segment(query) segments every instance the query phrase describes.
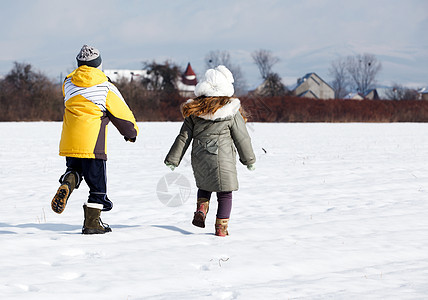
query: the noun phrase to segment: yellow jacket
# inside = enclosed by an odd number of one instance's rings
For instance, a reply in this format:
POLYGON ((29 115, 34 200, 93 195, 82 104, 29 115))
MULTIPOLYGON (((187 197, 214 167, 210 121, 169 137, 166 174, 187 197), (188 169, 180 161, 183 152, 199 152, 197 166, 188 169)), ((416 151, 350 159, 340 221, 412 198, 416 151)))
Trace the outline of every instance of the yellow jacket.
POLYGON ((138 128, 134 116, 116 87, 112 84, 101 70, 83 65, 78 68, 68 75, 65 80, 62 88, 65 102, 65 110, 60 145, 60 155, 69 157, 107 159, 106 150, 106 145, 107 125, 110 120, 124 137, 131 138, 135 138, 138 134, 138 128))

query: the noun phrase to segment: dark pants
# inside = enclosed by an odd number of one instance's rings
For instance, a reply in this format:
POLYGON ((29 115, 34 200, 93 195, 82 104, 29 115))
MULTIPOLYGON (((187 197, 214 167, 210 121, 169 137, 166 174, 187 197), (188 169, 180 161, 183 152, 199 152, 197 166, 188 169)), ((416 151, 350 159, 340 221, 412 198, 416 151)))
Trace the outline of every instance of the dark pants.
POLYGON ((76 181, 76 188, 78 188, 83 176, 83 178, 88 186, 90 190, 88 199, 88 203, 96 203, 104 205, 103 211, 108 211, 112 209, 113 204, 108 198, 106 194, 107 189, 106 170, 106 161, 101 159, 92 159, 82 158, 66 157, 66 163, 67 169, 65 174, 61 177, 60 181, 61 183, 66 174, 72 172, 78 177, 76 181))
MULTIPOLYGON (((218 203, 217 214, 217 218, 222 219, 229 219, 231 213, 232 205, 232 192, 217 192, 217 199, 218 203)), ((197 196, 199 198, 205 198, 210 200, 212 192, 207 191, 200 189, 198 189, 197 196)))

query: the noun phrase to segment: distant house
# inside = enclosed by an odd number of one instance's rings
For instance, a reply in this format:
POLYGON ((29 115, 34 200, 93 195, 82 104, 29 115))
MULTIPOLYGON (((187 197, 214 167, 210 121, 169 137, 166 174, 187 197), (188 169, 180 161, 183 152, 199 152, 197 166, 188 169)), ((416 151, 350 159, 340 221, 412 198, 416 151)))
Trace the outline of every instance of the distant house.
POLYGON ((179 90, 180 95, 183 97, 193 97, 194 95, 195 88, 197 83, 196 75, 191 66, 189 62, 185 71, 182 75, 181 79, 182 80, 177 82, 177 86, 179 90))
POLYGON ((377 87, 377 88, 369 90, 364 96, 364 99, 371 100, 387 100, 390 98, 390 94, 392 89, 388 87, 377 87))
POLYGON ((428 87, 425 87, 421 89, 418 92, 419 96, 419 100, 428 100, 428 87))
POLYGON ((308 73, 303 77, 298 79, 296 84, 292 87, 290 89, 293 95, 299 97, 311 98, 318 99, 333 99, 335 93, 333 88, 320 77, 315 73, 308 73))
POLYGON ((127 81, 131 82, 135 80, 140 80, 144 78, 148 77, 147 71, 145 70, 136 70, 116 69, 112 69, 108 70, 103 70, 103 71, 107 77, 109 77, 111 81, 116 82, 117 82, 121 79, 127 80, 127 81))
MULTIPOLYGON (((117 69, 102 70, 114 83, 120 80, 126 80, 129 82, 136 80, 140 81, 145 78, 149 78, 150 76, 146 70, 139 70, 117 69)), ((189 62, 186 69, 186 70, 178 80, 176 84, 178 89, 181 96, 186 97, 193 97, 195 88, 197 83, 196 75, 191 66, 189 62)))
POLYGON ((361 94, 354 92, 355 93, 350 93, 345 96, 344 99, 353 100, 363 100, 364 98, 361 94))
POLYGON ((377 89, 372 89, 370 90, 365 94, 364 99, 373 100, 378 100, 380 99, 377 89))

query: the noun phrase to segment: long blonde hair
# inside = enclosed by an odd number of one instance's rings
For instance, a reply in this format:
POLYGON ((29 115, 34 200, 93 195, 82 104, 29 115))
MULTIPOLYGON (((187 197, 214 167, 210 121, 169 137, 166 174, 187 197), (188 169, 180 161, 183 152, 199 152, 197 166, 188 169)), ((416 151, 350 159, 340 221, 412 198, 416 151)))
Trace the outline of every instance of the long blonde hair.
MULTIPOLYGON (((186 102, 181 105, 181 113, 185 118, 191 115, 198 116, 210 114, 214 114, 217 110, 231 102, 232 97, 222 96, 210 96, 208 97, 204 96, 200 96, 190 101, 186 102)), ((247 115, 241 106, 239 110, 245 121, 247 121, 247 115)))

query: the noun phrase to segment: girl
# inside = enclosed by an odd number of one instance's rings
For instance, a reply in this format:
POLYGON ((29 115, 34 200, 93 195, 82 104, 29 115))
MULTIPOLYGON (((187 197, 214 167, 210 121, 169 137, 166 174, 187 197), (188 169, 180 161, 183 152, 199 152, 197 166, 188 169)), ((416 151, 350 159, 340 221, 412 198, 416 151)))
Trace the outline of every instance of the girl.
POLYGON ((229 234, 227 230, 232 204, 232 191, 238 190, 238 184, 236 166, 236 147, 242 164, 246 165, 249 170, 254 170, 255 157, 245 123, 239 99, 232 97, 234 90, 233 84, 234 80, 231 72, 225 66, 221 65, 213 69, 206 70, 204 79, 196 85, 195 94, 197 98, 189 100, 181 106, 181 110, 185 119, 179 134, 165 159, 165 164, 173 170, 178 166, 193 138, 191 157, 193 171, 198 189, 197 196, 197 207, 192 224, 196 226, 204 228, 206 216, 208 212, 211 193, 216 191, 218 204, 215 232, 216 236, 225 236, 229 234))

